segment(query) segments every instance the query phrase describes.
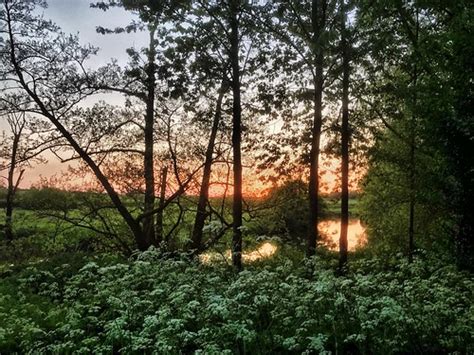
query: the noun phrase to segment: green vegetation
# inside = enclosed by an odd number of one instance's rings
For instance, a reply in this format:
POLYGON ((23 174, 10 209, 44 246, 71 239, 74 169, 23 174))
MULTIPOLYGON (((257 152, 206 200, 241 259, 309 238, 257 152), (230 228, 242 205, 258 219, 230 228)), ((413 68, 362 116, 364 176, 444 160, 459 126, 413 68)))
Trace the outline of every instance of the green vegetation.
MULTIPOLYGON (((412 264, 400 253, 382 259, 369 255, 381 253, 377 247, 369 247, 351 254, 350 271, 342 277, 336 275, 337 253, 321 250, 316 259, 304 259, 299 244, 277 238, 269 241, 278 248, 275 255, 247 263, 245 271, 236 274, 232 267, 220 261, 209 264, 193 260, 185 253, 151 250, 126 257, 104 251, 94 233, 78 227, 62 229, 57 226, 60 221, 40 214, 46 211, 25 208, 32 197, 56 196, 57 192, 26 190, 19 194, 15 228, 16 239, 12 247, 3 246, 3 262, 0 267, 0 353, 112 353, 180 353, 320 353, 325 352, 400 353, 412 351, 438 353, 474 351, 474 309, 472 302, 474 279, 471 274, 460 272, 447 260, 433 259, 430 253, 421 252, 412 264), (6 255, 13 250, 17 255, 6 255)), ((252 220, 245 234, 245 250, 249 251, 264 243, 258 232, 267 224, 267 232, 281 227, 278 208, 274 207, 252 220)), ((259 204, 277 206, 275 199, 289 194, 280 190, 259 204)), ((300 203, 292 187, 288 187, 296 207, 300 203)), ((63 199, 79 201, 72 193, 64 193, 63 199)), ((216 249, 224 252, 229 237, 216 249)), ((325 204, 333 207, 337 203, 328 197, 325 204)))
MULTIPOLYGON (((324 216, 328 218, 339 218, 341 210, 341 202, 339 198, 329 197, 325 197, 325 212, 324 216)), ((353 219, 360 216, 359 205, 359 197, 350 197, 349 200, 349 207, 350 215, 353 219)))
POLYGON ((180 256, 168 259, 154 251, 148 251, 128 260, 110 256, 65 255, 23 267, 13 267, 2 272, 0 307, 0 352, 67 353, 149 353, 248 353, 252 354, 344 352, 381 353, 401 353, 414 352, 426 353, 474 352, 474 308, 472 304, 474 280, 468 275, 432 260, 419 259, 413 264, 398 260, 391 263, 375 259, 362 259, 352 262, 351 272, 342 278, 334 276, 332 259, 317 259, 300 264, 280 253, 271 260, 247 266, 246 270, 238 274, 225 265, 204 266, 180 256))

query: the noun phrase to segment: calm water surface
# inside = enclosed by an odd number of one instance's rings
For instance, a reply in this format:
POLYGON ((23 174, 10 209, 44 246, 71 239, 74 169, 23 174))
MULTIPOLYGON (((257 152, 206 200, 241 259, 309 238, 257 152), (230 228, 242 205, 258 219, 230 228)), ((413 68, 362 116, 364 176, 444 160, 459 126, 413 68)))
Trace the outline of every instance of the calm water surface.
MULTIPOLYGON (((323 244, 327 246, 332 250, 339 250, 339 239, 341 227, 340 223, 340 219, 333 219, 321 221, 318 225, 319 232, 323 235, 324 240, 323 244)), ((359 219, 349 219, 348 232, 348 249, 351 251, 355 250, 357 247, 365 245, 367 241, 366 237, 365 228, 361 223, 359 219)))
MULTIPOLYGON (((340 224, 340 220, 335 219, 321 221, 319 224, 319 231, 322 235, 323 239, 322 244, 328 247, 329 249, 337 251, 339 248, 340 224)), ((361 224, 360 219, 350 219, 348 227, 348 249, 352 251, 366 243, 366 238, 365 229, 361 224)), ((243 251, 242 258, 244 262, 250 262, 271 257, 277 250, 277 246, 270 242, 263 242, 258 248, 251 250, 243 251)), ((211 251, 201 254, 200 258, 203 263, 207 263, 226 260, 229 263, 231 259, 231 253, 229 249, 224 253, 220 253, 211 251)))

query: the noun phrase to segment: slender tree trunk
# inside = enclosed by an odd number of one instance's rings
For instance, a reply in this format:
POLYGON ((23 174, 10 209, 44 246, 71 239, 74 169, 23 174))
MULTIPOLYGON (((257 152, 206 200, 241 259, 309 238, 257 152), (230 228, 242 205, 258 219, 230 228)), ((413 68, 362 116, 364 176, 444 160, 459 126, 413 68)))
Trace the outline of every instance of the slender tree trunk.
POLYGON ((10 58, 17 76, 20 84, 25 91, 38 106, 41 114, 50 120, 50 121, 89 167, 104 188, 115 207, 120 214, 134 236, 137 246, 141 250, 146 250, 149 246, 144 236, 140 225, 133 217, 121 200, 119 195, 115 190, 101 170, 91 157, 78 143, 71 134, 54 115, 50 112, 42 101, 38 96, 28 85, 25 79, 21 68, 17 60, 15 50, 15 40, 13 33, 9 11, 6 11, 7 15, 7 29, 10 42, 10 58))
MULTIPOLYGON (((415 175, 416 165, 415 157, 416 151, 416 121, 417 91, 418 70, 415 58, 413 76, 413 103, 412 114, 410 124, 410 137, 409 170, 409 215, 408 238, 408 256, 410 264, 413 260, 414 246, 414 236, 415 232, 414 227, 416 196, 416 188, 415 183, 416 173, 415 175)), ((416 22, 414 50, 417 53, 419 27, 418 10, 416 10, 416 22)))
POLYGON ((409 215, 408 238, 408 255, 410 264, 413 260, 414 244, 414 229, 415 207, 415 193, 416 195, 415 188, 415 148, 414 144, 416 143, 412 139, 410 146, 410 158, 409 187, 409 191, 410 196, 409 199, 409 215))
MULTIPOLYGON (((155 59, 156 53, 154 40, 155 28, 150 28, 150 34, 148 56, 148 61, 146 69, 147 75, 147 90, 146 109, 144 131, 145 148, 144 155, 144 173, 145 185, 144 208, 144 213, 148 213, 154 209, 155 199, 154 163, 154 112, 155 90, 155 59)), ((155 230, 154 222, 155 218, 152 214, 143 219, 143 231, 147 244, 152 245, 156 245, 155 230)))
POLYGON ((207 215, 206 210, 207 202, 208 204, 209 188, 215 142, 221 118, 221 111, 223 98, 226 90, 226 84, 222 82, 217 100, 216 107, 209 140, 206 152, 201 185, 195 220, 193 230, 191 248, 199 252, 202 247, 202 243, 203 229, 207 215))
POLYGON ((343 67, 343 77, 342 84, 343 88, 342 97, 342 119, 341 142, 341 230, 339 242, 339 270, 343 271, 347 263, 348 255, 348 234, 349 212, 349 141, 350 137, 349 124, 349 78, 350 74, 349 51, 347 40, 347 35, 345 25, 346 18, 344 0, 341 0, 341 40, 343 67))
POLYGON ((11 155, 10 164, 8 171, 8 178, 7 176, 8 183, 6 199, 6 211, 4 232, 7 241, 10 242, 13 240, 13 207, 14 197, 16 190, 14 180, 14 173, 16 166, 18 148, 21 135, 21 129, 20 132, 16 132, 13 139, 11 155))
POLYGON ((163 208, 165 201, 166 195, 167 175, 168 171, 168 167, 164 166, 161 174, 160 189, 159 206, 160 210, 156 215, 155 234, 157 246, 163 241, 163 230, 164 232, 163 223, 163 218, 164 208, 163 208))
POLYGON ((315 255, 317 239, 318 237, 318 226, 320 209, 319 202, 319 166, 320 144, 322 121, 322 106, 321 89, 319 85, 315 85, 315 89, 316 91, 314 99, 314 119, 313 124, 310 157, 309 195, 309 231, 307 245, 307 256, 310 257, 315 255))
POLYGON ((232 130, 233 162, 234 189, 233 198, 233 226, 232 249, 232 261, 235 268, 240 271, 242 268, 242 233, 241 229, 242 223, 242 174, 241 151, 241 105, 239 51, 239 25, 238 20, 239 0, 230 0, 230 10, 231 8, 230 23, 231 30, 230 39, 231 45, 230 52, 232 72, 233 107, 232 130))
POLYGON ((307 251, 306 253, 308 257, 315 255, 318 235, 319 203, 319 164, 320 146, 322 122, 322 95, 324 79, 324 74, 323 70, 324 62, 324 51, 321 43, 321 34, 323 33, 325 26, 326 1, 313 0, 312 5, 312 14, 313 40, 315 47, 315 76, 313 104, 314 108, 312 134, 310 157, 309 196, 309 218, 307 246, 307 251))

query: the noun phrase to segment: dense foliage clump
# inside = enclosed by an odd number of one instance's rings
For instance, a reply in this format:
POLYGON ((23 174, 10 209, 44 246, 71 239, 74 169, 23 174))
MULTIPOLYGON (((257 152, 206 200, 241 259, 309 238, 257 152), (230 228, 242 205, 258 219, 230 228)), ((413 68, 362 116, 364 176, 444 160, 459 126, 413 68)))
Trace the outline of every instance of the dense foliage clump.
POLYGON ((474 351, 474 308, 472 301, 474 282, 472 276, 456 271, 454 267, 419 260, 411 264, 402 261, 395 266, 373 259, 355 262, 351 271, 344 277, 336 277, 329 262, 319 259, 300 265, 282 256, 273 261, 256 264, 237 274, 225 265, 203 265, 180 257, 164 258, 153 250, 127 260, 109 256, 68 256, 32 265, 25 268, 4 270, 0 290, 0 352, 69 353, 139 353, 155 351, 159 353, 285 353, 360 352, 364 353, 461 352, 466 353, 474 351))

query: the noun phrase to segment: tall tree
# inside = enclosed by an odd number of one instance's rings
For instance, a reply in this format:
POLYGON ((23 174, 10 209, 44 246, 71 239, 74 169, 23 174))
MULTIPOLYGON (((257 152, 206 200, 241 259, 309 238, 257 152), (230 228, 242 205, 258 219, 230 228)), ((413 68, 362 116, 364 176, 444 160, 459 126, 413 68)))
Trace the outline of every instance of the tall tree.
POLYGON ((12 89, 11 94, 4 92, 1 99, 2 109, 10 109, 15 108, 41 115, 50 121, 63 138, 91 170, 105 190, 113 204, 131 231, 140 250, 148 249, 149 244, 144 236, 139 218, 135 218, 123 202, 120 196, 98 164, 88 152, 87 147, 81 146, 80 142, 68 125, 71 121, 73 110, 81 101, 97 92, 95 88, 90 88, 89 79, 94 74, 84 68, 86 60, 92 55, 96 53, 98 49, 88 46, 84 47, 79 45, 77 37, 64 35, 55 24, 35 14, 35 6, 45 6, 44 1, 17 2, 19 1, 4 0, 0 18, 1 31, 7 39, 1 44, 1 56, 0 79, 4 85, 12 89))
POLYGON ((228 65, 228 70, 223 68, 229 81, 229 88, 232 93, 232 148, 233 156, 232 164, 233 170, 232 239, 232 256, 233 264, 238 271, 242 269, 242 219, 243 203, 242 142, 243 131, 242 116, 243 107, 242 98, 243 88, 247 85, 243 80, 261 67, 261 63, 256 59, 260 50, 256 44, 260 39, 253 22, 248 15, 254 5, 244 1, 238 0, 214 1, 200 1, 196 2, 199 10, 215 23, 214 42, 211 53, 221 61, 221 65, 228 65), (224 51, 215 50, 218 48, 224 51))
POLYGON ((97 2, 91 6, 106 10, 112 7, 121 7, 137 15, 139 21, 135 20, 125 27, 117 27, 112 30, 98 26, 97 31, 104 34, 109 33, 135 32, 141 30, 148 31, 148 47, 139 51, 132 48, 127 49, 130 59, 129 65, 121 77, 115 77, 112 81, 93 82, 94 88, 123 93, 130 98, 138 99, 144 106, 143 122, 144 148, 143 156, 144 200, 143 212, 145 216, 142 221, 143 231, 147 244, 157 244, 155 222, 153 211, 155 207, 155 171, 154 167, 155 157, 155 117, 156 109, 155 102, 157 95, 162 100, 170 95, 172 90, 175 97, 185 80, 174 80, 179 85, 174 85, 172 76, 180 74, 175 71, 169 73, 172 66, 179 62, 178 57, 173 55, 169 61, 170 54, 166 52, 175 40, 168 28, 171 22, 181 20, 187 1, 162 2, 134 1, 127 0, 119 1, 112 1, 105 2, 97 2), (141 52, 144 53, 145 58, 141 58, 141 52), (162 84, 157 88, 158 83, 162 84), (165 42, 171 42, 164 45, 165 42))
POLYGON ((221 124, 222 108, 222 102, 225 94, 228 89, 228 83, 225 78, 219 90, 214 113, 210 135, 205 155, 205 159, 203 169, 203 173, 201 182, 196 214, 192 233, 192 248, 198 251, 202 250, 202 239, 203 229, 207 215, 206 208, 209 201, 209 193, 211 173, 215 148, 215 144, 220 122, 221 124))
POLYGON ((242 252, 242 172, 241 146, 242 118, 241 95, 241 86, 239 56, 240 28, 239 22, 240 12, 240 0, 230 0, 229 8, 230 38, 230 44, 229 55, 231 64, 232 76, 231 84, 233 96, 232 123, 233 170, 233 183, 234 187, 233 194, 233 214, 232 261, 234 266, 239 270, 242 268, 241 256, 242 252))
POLYGON ((322 123, 322 111, 323 105, 322 100, 324 80, 324 56, 325 56, 323 40, 326 31, 327 23, 327 4, 326 0, 321 1, 313 0, 311 8, 312 42, 314 50, 314 65, 315 69, 314 86, 314 114, 311 138, 310 163, 309 186, 309 226, 307 246, 307 256, 315 255, 315 251, 318 234, 319 202, 319 165, 320 147, 322 123))
MULTIPOLYGON (((301 101, 307 103, 310 107, 311 117, 309 127, 301 124, 302 115, 295 120, 295 124, 308 130, 301 134, 306 139, 301 143, 309 146, 309 153, 305 160, 308 164, 308 200, 309 206, 306 254, 311 257, 315 254, 318 235, 318 222, 321 209, 319 198, 321 137, 323 124, 323 93, 325 89, 331 82, 328 78, 332 78, 333 61, 331 47, 333 37, 332 32, 336 16, 335 11, 337 2, 325 0, 313 0, 309 1, 276 1, 267 5, 266 10, 272 15, 266 16, 262 13, 253 16, 263 29, 273 35, 274 41, 281 43, 288 48, 284 53, 274 52, 286 58, 284 62, 291 61, 291 65, 285 64, 291 80, 296 80, 299 88, 295 94, 301 101)), ((279 63, 278 58, 275 63, 279 63)))
POLYGON ((350 68, 350 47, 348 41, 348 32, 346 28, 346 5, 344 0, 341 0, 340 8, 341 16, 341 41, 342 63, 342 114, 341 137, 341 229, 339 243, 339 269, 343 270, 347 263, 348 249, 348 234, 349 212, 349 142, 350 138, 349 119, 349 90, 350 68))
POLYGON ((217 145, 219 131, 222 130, 221 135, 225 135, 224 115, 227 111, 225 98, 229 91, 231 79, 228 48, 228 34, 223 32, 223 25, 226 17, 211 3, 196 1, 192 9, 192 15, 187 18, 187 25, 181 42, 180 51, 190 53, 190 59, 188 69, 192 84, 188 93, 189 99, 186 106, 188 114, 192 116, 196 131, 201 129, 206 131, 208 138, 202 155, 204 160, 201 181, 198 188, 198 198, 193 228, 189 247, 193 249, 194 253, 199 253, 211 242, 203 243, 203 230, 207 216, 211 218, 217 211, 210 205, 209 196, 209 191, 212 183, 211 178, 214 163, 217 157, 222 157, 223 153, 222 149, 217 145))
MULTIPOLYGON (((412 104, 410 126, 410 135, 409 176, 409 187, 410 191, 408 237, 408 245, 409 261, 412 262, 415 248, 415 216, 416 194, 416 156, 417 122, 417 97, 418 65, 417 63, 419 54, 418 52, 419 30, 419 11, 415 3, 415 10, 414 29, 410 29, 414 37, 412 42, 413 60, 413 70, 411 78, 412 84, 412 104)), ((402 17, 406 14, 402 12, 402 17)))

